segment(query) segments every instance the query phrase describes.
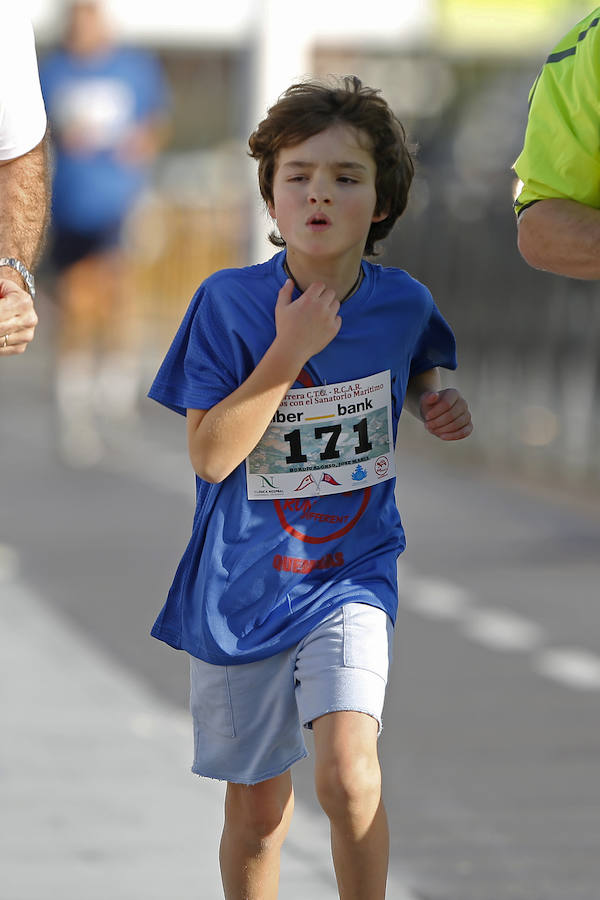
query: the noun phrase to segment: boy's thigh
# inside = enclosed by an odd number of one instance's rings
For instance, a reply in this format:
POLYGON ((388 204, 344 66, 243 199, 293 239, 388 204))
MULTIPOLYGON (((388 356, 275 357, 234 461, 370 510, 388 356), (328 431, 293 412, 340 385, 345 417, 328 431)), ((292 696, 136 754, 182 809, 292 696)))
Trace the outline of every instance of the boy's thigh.
POLYGON ((369 778, 379 771, 378 744, 378 721, 370 715, 354 711, 336 711, 317 718, 313 721, 315 757, 315 772, 317 783, 324 777, 327 782, 332 781, 334 772, 342 782, 350 778, 350 783, 356 783, 361 775, 369 778))
POLYGON ((312 722, 329 713, 344 711, 363 713, 376 720, 380 733, 382 725, 382 714, 393 642, 393 625, 385 611, 367 604, 354 602, 342 606, 320 624, 299 645, 296 662, 296 695, 301 723, 312 728, 312 722))
POLYGON ((239 784, 254 784, 278 776, 290 768, 293 763, 307 754, 299 720, 294 690, 294 649, 257 662, 233 666, 218 666, 190 657, 191 685, 190 705, 194 728, 194 761, 192 771, 200 775, 239 784))

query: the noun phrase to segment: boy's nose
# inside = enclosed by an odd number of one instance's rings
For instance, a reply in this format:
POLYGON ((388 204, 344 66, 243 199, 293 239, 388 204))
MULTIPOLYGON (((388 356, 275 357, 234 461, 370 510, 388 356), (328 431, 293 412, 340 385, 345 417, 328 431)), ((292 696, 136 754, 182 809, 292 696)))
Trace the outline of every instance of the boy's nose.
POLYGON ((327 191, 312 189, 309 195, 309 203, 313 204, 322 203, 327 204, 331 203, 331 197, 327 191))
POLYGON ((331 188, 328 177, 324 177, 322 173, 314 173, 308 185, 308 200, 311 205, 315 205, 321 203, 327 204, 331 203, 332 197, 331 188))

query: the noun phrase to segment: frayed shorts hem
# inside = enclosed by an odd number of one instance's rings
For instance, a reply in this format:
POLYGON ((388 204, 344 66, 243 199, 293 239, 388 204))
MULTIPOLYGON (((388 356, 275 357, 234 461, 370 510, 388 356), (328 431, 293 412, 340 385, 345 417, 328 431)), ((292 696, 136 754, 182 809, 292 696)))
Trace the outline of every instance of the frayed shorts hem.
POLYGON ((239 773, 229 774, 210 772, 206 770, 201 771, 199 766, 194 764, 191 769, 192 773, 200 777, 205 777, 216 781, 247 785, 251 786, 276 777, 283 774, 291 768, 295 763, 308 756, 308 752, 305 750, 291 758, 288 762, 277 768, 259 775, 254 774, 252 775, 240 776, 239 773))

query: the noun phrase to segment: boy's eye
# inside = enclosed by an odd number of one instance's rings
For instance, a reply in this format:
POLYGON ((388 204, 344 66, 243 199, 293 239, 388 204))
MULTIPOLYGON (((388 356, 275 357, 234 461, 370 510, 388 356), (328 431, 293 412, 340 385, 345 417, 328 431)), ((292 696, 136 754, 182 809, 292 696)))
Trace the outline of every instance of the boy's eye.
POLYGON ((347 184, 353 184, 358 183, 356 179, 350 176, 344 175, 340 175, 337 180, 342 183, 347 184))
POLYGON ((287 180, 290 182, 300 182, 306 180, 306 176, 301 174, 297 174, 292 176, 287 180))

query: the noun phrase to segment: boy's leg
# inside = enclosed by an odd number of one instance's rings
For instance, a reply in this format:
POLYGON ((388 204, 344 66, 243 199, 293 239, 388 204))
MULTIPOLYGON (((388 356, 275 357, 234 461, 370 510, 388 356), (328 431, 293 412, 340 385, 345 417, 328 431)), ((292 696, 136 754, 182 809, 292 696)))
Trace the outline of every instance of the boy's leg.
POLYGON ((381 775, 377 751, 378 721, 365 713, 350 711, 338 711, 321 716, 313 722, 315 746, 315 778, 317 794, 322 807, 330 819, 332 852, 340 900, 381 900, 385 897, 389 852, 389 836, 387 818, 381 795, 381 775))
POLYGON ((281 775, 253 785, 228 783, 225 804, 225 823, 220 846, 220 861, 223 886, 226 900, 276 900, 278 892, 281 847, 288 831, 294 805, 291 775, 289 770, 281 775))
POLYGON ((225 821, 220 850, 221 873, 226 900, 273 900, 277 897, 280 849, 288 829, 293 809, 293 795, 290 769, 294 762, 304 757, 306 753, 296 702, 294 674, 295 652, 294 647, 277 655, 249 663, 231 666, 215 665, 190 657, 191 689, 190 706, 194 721, 194 763, 192 769, 197 774, 226 781, 225 821))

